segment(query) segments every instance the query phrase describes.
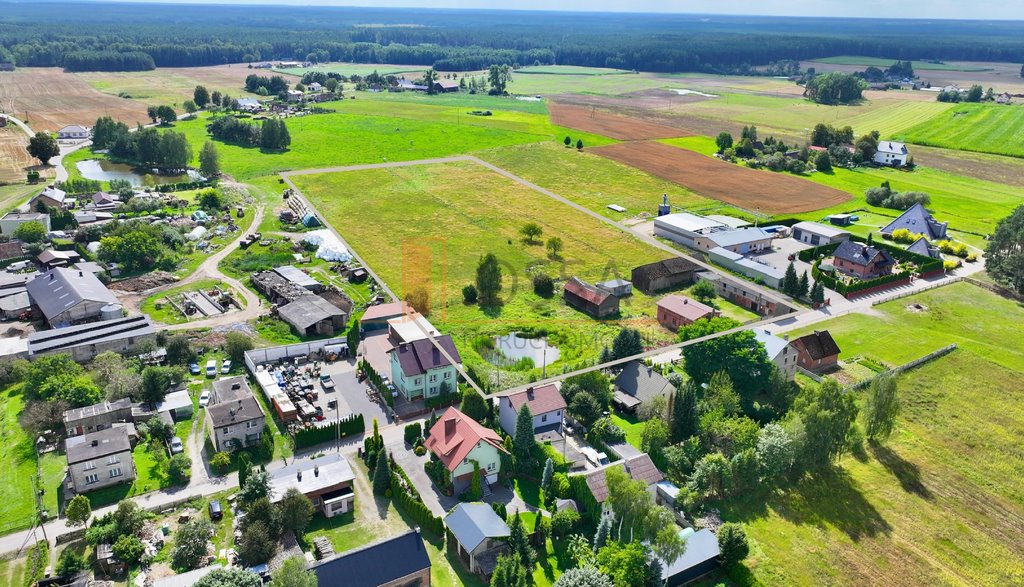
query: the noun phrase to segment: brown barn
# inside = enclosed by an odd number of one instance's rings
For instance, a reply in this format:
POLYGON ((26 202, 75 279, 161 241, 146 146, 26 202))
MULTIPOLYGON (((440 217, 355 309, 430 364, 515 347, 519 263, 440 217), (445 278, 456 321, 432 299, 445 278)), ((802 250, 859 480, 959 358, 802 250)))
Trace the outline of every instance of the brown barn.
POLYGON ((595 318, 602 318, 613 315, 619 312, 619 299, 615 296, 573 276, 564 286, 564 299, 568 305, 595 318))
POLYGON ((831 335, 828 331, 815 331, 814 333, 803 336, 791 342, 792 347, 796 349, 798 354, 798 366, 809 371, 820 373, 828 372, 837 368, 840 349, 831 335))
POLYGON ((687 259, 679 257, 669 259, 641 266, 633 269, 631 280, 636 288, 647 294, 682 285, 693 283, 696 272, 701 268, 687 259))

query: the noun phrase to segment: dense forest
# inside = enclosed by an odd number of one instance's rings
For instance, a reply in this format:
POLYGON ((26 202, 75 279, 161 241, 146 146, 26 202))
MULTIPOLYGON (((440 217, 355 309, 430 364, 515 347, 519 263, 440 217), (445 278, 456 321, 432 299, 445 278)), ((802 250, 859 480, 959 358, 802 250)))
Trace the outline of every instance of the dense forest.
POLYGON ((611 67, 659 72, 690 71, 730 73, 776 61, 849 54, 896 59, 931 59, 1017 62, 1024 59, 1024 41, 1015 22, 843 19, 632 14, 597 14, 462 10, 384 9, 328 7, 194 5, 42 2, 0 4, 0 58, 8 54, 18 66, 56 66, 76 70, 143 70, 155 67, 196 66, 283 59, 426 65, 445 72, 481 69, 493 63, 515 65, 552 64, 611 67))

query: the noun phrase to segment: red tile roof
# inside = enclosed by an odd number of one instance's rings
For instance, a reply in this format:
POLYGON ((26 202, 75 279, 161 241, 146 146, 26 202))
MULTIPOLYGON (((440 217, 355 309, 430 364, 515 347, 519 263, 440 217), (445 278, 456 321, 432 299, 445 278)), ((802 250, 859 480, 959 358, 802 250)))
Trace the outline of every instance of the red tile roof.
POLYGON ((606 476, 606 471, 612 467, 625 467, 625 471, 635 480, 641 480, 649 486, 663 480, 664 476, 657 468, 647 453, 643 453, 620 462, 613 463, 586 473, 586 482, 597 503, 601 503, 607 499, 609 495, 606 476))
POLYGON ((573 276, 564 286, 565 291, 570 293, 588 302, 599 306, 609 298, 611 294, 584 282, 573 276))
POLYGON ((455 471, 477 445, 481 442, 487 442, 499 450, 505 452, 500 436, 494 431, 483 426, 454 407, 445 411, 431 429, 425 444, 426 448, 435 454, 445 465, 451 471, 455 471))
POLYGON ((565 410, 567 405, 556 385, 550 384, 536 388, 532 388, 507 396, 507 398, 515 412, 518 413, 523 405, 528 405, 531 413, 535 416, 558 410, 565 410))
POLYGON ((368 307, 362 316, 361 321, 374 320, 374 319, 391 318, 413 312, 412 309, 404 302, 395 302, 393 303, 382 304, 368 307))
POLYGON ((657 302, 657 306, 692 322, 714 314, 714 308, 682 295, 668 295, 657 302))

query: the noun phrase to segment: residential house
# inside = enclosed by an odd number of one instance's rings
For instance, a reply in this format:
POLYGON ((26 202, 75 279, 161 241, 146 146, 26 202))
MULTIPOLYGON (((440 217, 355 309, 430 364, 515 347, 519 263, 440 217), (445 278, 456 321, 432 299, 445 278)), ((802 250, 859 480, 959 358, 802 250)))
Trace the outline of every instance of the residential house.
POLYGON ((650 294, 661 290, 694 283, 695 275, 700 268, 696 263, 681 257, 674 257, 669 259, 633 268, 631 276, 631 280, 635 287, 645 293, 650 294))
POLYGON ((837 271, 864 280, 871 279, 890 274, 895 263, 891 255, 883 249, 852 241, 843 241, 834 253, 833 264, 837 271))
POLYGON ((598 319, 614 315, 619 312, 619 298, 606 291, 589 284, 574 276, 564 285, 564 298, 567 305, 598 319))
POLYGON ((939 260, 943 259, 941 251, 937 246, 930 244, 926 238, 923 236, 920 238, 907 248, 908 253, 909 252, 939 260))
POLYGON ((99 319, 104 312, 114 315, 119 315, 121 311, 119 301, 94 274, 86 272, 62 268, 58 268, 41 274, 26 284, 26 289, 34 305, 37 306, 51 327, 65 326, 99 319))
POLYGON ((360 322, 360 327, 364 332, 368 332, 378 330, 388 330, 389 326, 389 321, 394 318, 398 318, 414 311, 408 303, 403 301, 376 305, 368 307, 362 316, 360 322))
POLYGON ((617 297, 624 297, 632 294, 632 283, 623 279, 614 279, 601 282, 595 284, 597 288, 607 292, 617 297))
POLYGON ((894 231, 901 229, 905 229, 914 234, 920 234, 931 241, 945 240, 947 236, 948 222, 937 222, 922 204, 918 203, 907 210, 894 220, 880 230, 881 234, 886 237, 891 237, 894 231))
POLYGON ((500 472, 501 462, 500 454, 505 452, 501 438, 495 431, 480 424, 454 407, 449 407, 429 431, 425 445, 448 469, 456 494, 463 493, 470 485, 474 472, 478 467, 483 473, 485 482, 489 485, 496 483, 500 472))
POLYGON ((449 334, 432 339, 424 339, 400 344, 389 352, 391 363, 391 378, 398 391, 408 400, 439 396, 444 391, 450 392, 456 390, 457 380, 456 364, 461 362, 461 358, 449 334), (435 346, 434 341, 443 349, 444 353, 435 346))
POLYGON ((347 322, 348 317, 345 312, 318 295, 307 294, 277 309, 278 316, 290 325, 303 336, 314 336, 321 335, 332 336, 344 328, 347 322))
POLYGON ((815 247, 839 242, 850 238, 850 233, 830 226, 814 222, 803 221, 793 225, 792 230, 793 239, 799 242, 815 247))
POLYGON ((44 226, 47 233, 51 231, 50 214, 36 212, 24 213, 11 212, 4 215, 0 220, 0 234, 11 236, 20 225, 29 222, 36 222, 44 226))
POLYGON ((819 373, 830 372, 838 367, 838 357, 840 349, 828 330, 823 331, 816 331, 791 341, 791 346, 797 353, 797 362, 798 366, 808 371, 819 373))
POLYGON ((784 337, 775 336, 766 330, 762 329, 753 329, 755 339, 763 345, 769 359, 788 380, 793 380, 798 362, 797 353, 788 340, 788 335, 784 337))
POLYGON ((28 350, 30 359, 50 354, 68 353, 75 362, 87 363, 103 352, 112 351, 128 356, 134 355, 141 345, 156 340, 156 332, 149 318, 143 314, 41 331, 32 332, 28 338, 28 350))
MULTIPOLYGON (((766 290, 744 280, 711 271, 702 271, 697 274, 697 278, 702 281, 707 281, 713 284, 717 295, 738 305, 762 316, 780 316, 793 311, 789 301, 766 290)), ((773 278, 782 272, 768 273, 766 269, 770 270, 774 268, 758 263, 758 274, 773 278)), ((714 250, 708 255, 714 258, 714 250)), ((745 258, 745 261, 756 262, 745 258)), ((728 255, 736 255, 725 251, 728 255)), ((766 283, 772 284, 765 278, 766 283)), ((746 268, 745 264, 739 266, 746 268)))
POLYGON ((1004 105, 1012 103, 1012 95, 1007 92, 1005 92, 995 97, 995 102, 998 104, 1002 104, 1004 105))
POLYGON ((118 196, 102 191, 98 191, 91 196, 92 203, 92 207, 98 210, 113 210, 120 202, 118 196))
POLYGON ((113 427, 107 429, 68 438, 65 442, 65 449, 68 466, 68 476, 70 488, 76 493, 83 493, 122 483, 129 483, 135 479, 136 472, 132 457, 132 447, 127 429, 123 427, 113 427))
POLYGON ((307 87, 308 92, 320 92, 323 90, 323 86, 317 82, 311 82, 307 87))
POLYGON ((524 406, 528 407, 533 418, 533 426, 535 434, 547 430, 557 430, 561 428, 564 413, 567 405, 557 386, 553 383, 535 388, 531 386, 525 390, 499 397, 499 419, 501 427, 509 436, 514 436, 519 412, 524 406))
POLYGON ((722 221, 694 214, 684 212, 659 216, 654 221, 653 235, 668 239, 694 249, 700 248, 698 241, 713 233, 729 231, 731 227, 722 221))
POLYGON ((98 404, 77 408, 70 409, 64 412, 63 419, 67 436, 69 437, 82 435, 111 428, 113 424, 132 422, 132 404, 130 398, 122 398, 113 402, 103 402, 98 404))
POLYGON ((671 383, 654 368, 635 360, 626 364, 617 376, 614 383, 615 387, 613 402, 622 409, 632 411, 642 404, 660 396, 667 399, 675 390, 671 383))
POLYGON ((761 228, 749 227, 750 228, 732 229, 725 231, 714 232, 703 237, 697 239, 698 249, 707 251, 716 248, 722 248, 731 252, 744 255, 761 252, 765 250, 771 250, 772 235, 761 228))
POLYGON ((492 574, 496 566, 498 556, 508 551, 507 539, 510 534, 510 529, 504 520, 496 514, 488 503, 459 503, 444 517, 444 522, 450 542, 458 556, 471 572, 488 577, 492 574))
POLYGON ((420 313, 414 311, 387 321, 388 331, 388 338, 392 345, 396 346, 404 343, 409 343, 428 338, 441 336, 440 332, 420 313))
POLYGON ((302 100, 304 94, 300 91, 292 89, 288 89, 286 93, 288 103, 289 102, 298 102, 302 100))
POLYGON ((253 113, 262 110, 262 106, 260 102, 254 98, 239 98, 237 101, 237 107, 240 111, 253 113))
POLYGON ((658 322, 664 327, 674 332, 683 326, 689 325, 698 320, 717 316, 719 312, 712 307, 682 295, 667 295, 656 303, 658 322))
POLYGON ((876 164, 897 167, 901 167, 906 166, 910 157, 908 149, 904 143, 891 141, 880 141, 873 159, 876 164))
POLYGON ((222 379, 214 382, 211 403, 206 409, 206 426, 209 431, 215 451, 220 452, 254 445, 260 442, 265 426, 265 416, 258 402, 252 392, 243 376, 222 379))
POLYGON ((707 528, 696 530, 692 528, 686 528, 679 531, 685 543, 686 547, 684 553, 672 562, 661 561, 663 587, 680 587, 703 577, 717 568, 720 551, 716 535, 707 528))
POLYGON ((67 193, 51 185, 43 190, 30 201, 29 208, 34 211, 39 211, 41 204, 47 208, 58 209, 58 210, 63 208, 67 199, 67 193))
MULTIPOLYGON (((101 224, 112 221, 114 217, 113 213, 100 211, 93 209, 74 211, 75 222, 80 226, 95 224, 101 224)), ((197 226, 197 230, 203 228, 197 226)), ((199 240, 197 239, 189 239, 192 240, 199 240)))
POLYGON ((8 261, 25 257, 25 251, 22 242, 18 240, 14 240, 3 243, 0 243, 0 261, 8 261))
POLYGON ((91 133, 89 129, 78 125, 69 125, 60 129, 57 133, 59 140, 86 140, 91 137, 91 133))
POLYGON ((459 91, 459 85, 458 81, 441 79, 442 80, 436 80, 433 85, 435 92, 442 93, 451 93, 459 91))
POLYGON ((431 562, 421 535, 418 530, 411 530, 403 534, 371 543, 315 563, 310 570, 316 575, 318 585, 354 587, 431 587, 431 562))
POLYGON ((664 480, 664 476, 655 465, 647 453, 640 454, 584 472, 570 473, 570 476, 580 475, 585 476, 585 481, 590 491, 597 503, 601 504, 608 498, 609 494, 606 478, 607 469, 620 467, 634 480, 642 481, 650 491, 654 492, 658 483, 664 480))
POLYGON ((762 282, 769 287, 780 289, 785 275, 785 271, 768 264, 757 258, 751 258, 721 247, 714 247, 707 252, 708 259, 718 265, 745 276, 753 280, 762 282))
POLYGON ((327 518, 353 511, 355 474, 345 456, 337 453, 310 460, 306 459, 296 460, 291 464, 273 472, 270 482, 271 498, 274 503, 280 502, 288 490, 295 488, 308 498, 319 511, 327 518))
POLYGON ((58 267, 64 267, 73 264, 82 258, 76 251, 72 250, 64 251, 65 250, 48 249, 37 255, 37 262, 43 267, 47 269, 52 269, 58 267))

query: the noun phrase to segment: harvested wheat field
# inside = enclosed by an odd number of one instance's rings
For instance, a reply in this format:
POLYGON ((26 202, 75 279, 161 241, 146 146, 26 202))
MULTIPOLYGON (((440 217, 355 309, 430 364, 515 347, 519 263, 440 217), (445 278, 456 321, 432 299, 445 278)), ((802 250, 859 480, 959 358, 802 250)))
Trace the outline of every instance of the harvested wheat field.
MULTIPOLYGON (((72 74, 76 77, 83 80, 93 88, 116 99, 121 95, 129 96, 133 100, 149 105, 170 105, 180 111, 184 102, 192 98, 195 86, 203 85, 211 92, 216 91, 236 97, 256 95, 244 92, 244 78, 254 72, 243 64, 186 68, 160 68, 151 71, 135 72, 93 72, 72 74)), ((284 74, 291 84, 299 80, 284 74)))
POLYGON ((743 208, 776 214, 806 212, 837 205, 852 198, 850 194, 789 175, 751 169, 728 163, 691 151, 656 142, 632 142, 592 148, 592 152, 637 168, 656 176, 679 184, 699 194, 743 208))
POLYGON ((34 131, 56 131, 69 124, 92 126, 96 119, 106 114, 133 126, 138 122, 148 123, 145 104, 111 96, 98 91, 76 75, 67 73, 57 68, 20 68, 13 72, 0 73, 0 108, 27 122, 34 131))
POLYGON ((26 151, 28 138, 20 128, 12 124, 4 128, 0 128, 0 184, 21 182, 25 181, 27 171, 34 169, 39 170, 44 178, 52 174, 49 168, 44 168, 38 165, 38 160, 31 158, 26 151))
POLYGON ((611 114, 594 109, 555 103, 550 103, 549 108, 552 123, 562 126, 605 136, 620 140, 630 141, 689 136, 693 134, 676 128, 611 114))

